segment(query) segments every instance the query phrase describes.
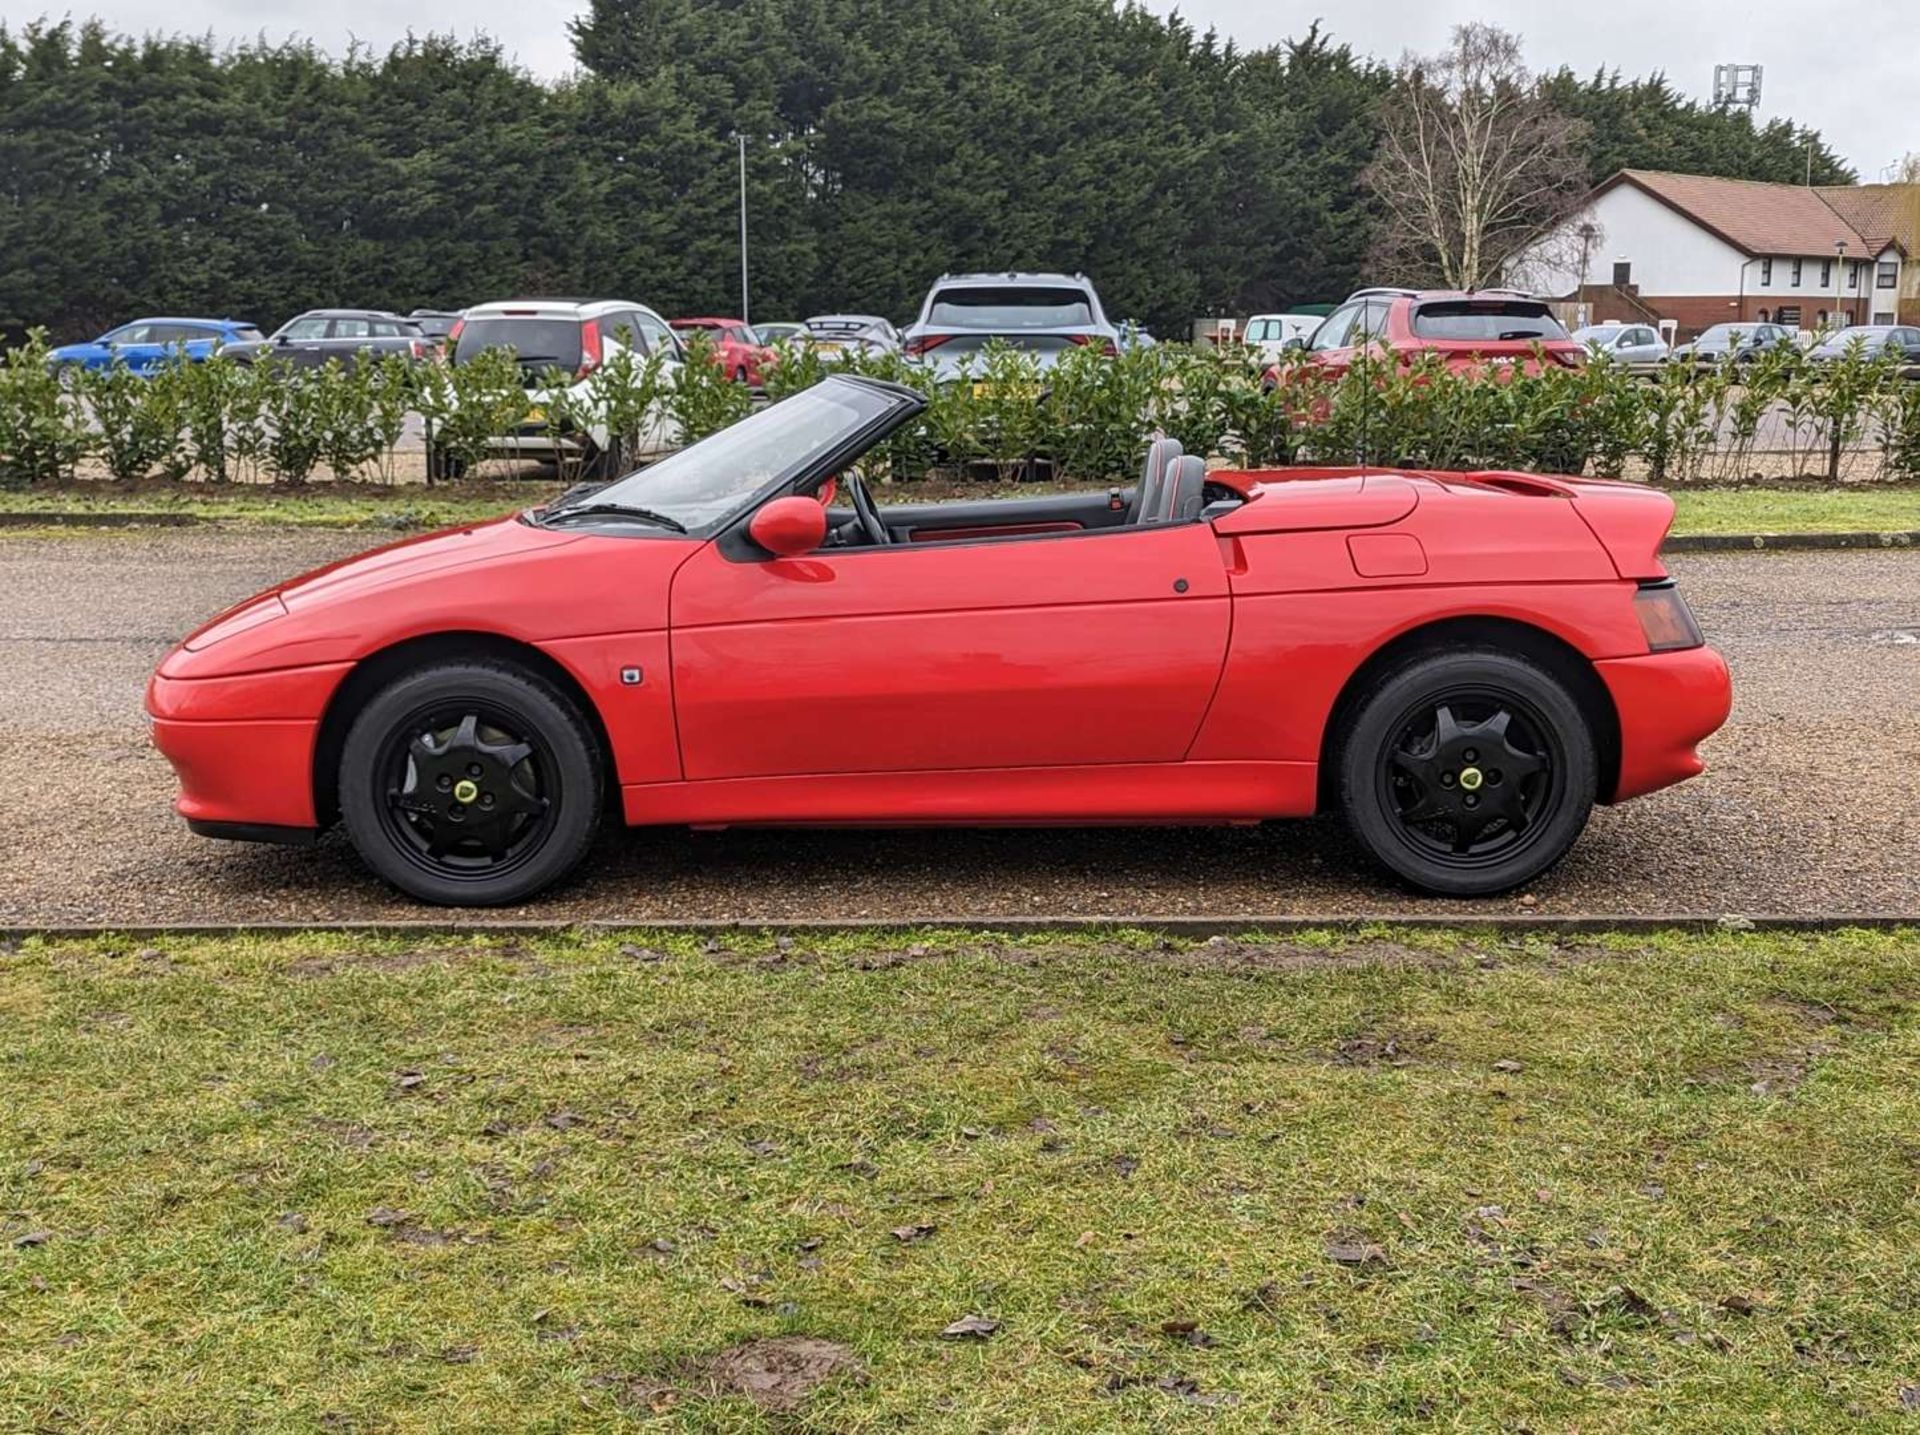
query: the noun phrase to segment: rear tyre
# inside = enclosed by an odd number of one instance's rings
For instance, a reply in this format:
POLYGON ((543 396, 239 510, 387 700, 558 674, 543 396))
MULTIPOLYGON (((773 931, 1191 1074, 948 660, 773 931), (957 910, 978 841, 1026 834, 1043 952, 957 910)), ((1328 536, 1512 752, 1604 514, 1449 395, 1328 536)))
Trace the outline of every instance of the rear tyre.
POLYGON ((359 855, 376 874, 416 899, 441 905, 490 906, 522 901, 566 877, 591 846, 602 808, 604 777, 598 744, 577 704, 542 676, 506 663, 476 660, 436 664, 401 677, 375 695, 356 717, 343 747, 338 786, 343 824, 359 855))
POLYGON ((732 381, 743 386, 747 385, 749 380, 747 370, 744 366, 738 367, 732 377, 732 381))
POLYGON ((426 460, 427 474, 429 481, 456 481, 464 477, 467 467, 466 461, 439 447, 428 447, 426 460))
POLYGON ((1435 896, 1475 897, 1504 892, 1531 880, 1563 858, 1583 829, 1596 795, 1597 759, 1593 737, 1579 703, 1556 676, 1530 659, 1503 649, 1474 647, 1425 652, 1380 675, 1357 700, 1335 764, 1339 805, 1357 839, 1383 867, 1412 886, 1435 896))

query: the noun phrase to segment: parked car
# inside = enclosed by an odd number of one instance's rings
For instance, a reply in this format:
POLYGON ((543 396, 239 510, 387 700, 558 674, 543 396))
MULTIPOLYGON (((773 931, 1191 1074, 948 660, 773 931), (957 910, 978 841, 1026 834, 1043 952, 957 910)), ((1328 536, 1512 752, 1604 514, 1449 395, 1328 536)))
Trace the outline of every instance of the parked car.
POLYGON ((1584 327, 1574 332, 1572 338, 1592 355, 1623 364, 1654 364, 1666 361, 1670 348, 1653 326, 1640 323, 1604 323, 1584 327))
POLYGON ((670 327, 682 334, 698 330, 708 333, 714 344, 715 360, 732 381, 758 388, 764 386, 764 368, 773 357, 772 351, 755 329, 736 319, 698 317, 671 320, 670 327))
POLYGON ((818 351, 831 354, 857 349, 869 354, 896 352, 901 348, 901 334, 889 321, 879 316, 851 314, 828 314, 813 316, 806 320, 796 340, 818 351))
POLYGON ((425 336, 444 352, 449 335, 462 316, 463 311, 414 309, 406 317, 417 325, 425 336))
MULTIPOLYGON (((627 300, 517 299, 469 307, 450 335, 450 362, 458 367, 490 348, 513 351, 528 395, 525 421, 491 441, 492 452, 553 462, 572 459, 599 477, 613 478, 632 465, 678 448, 679 427, 662 409, 630 451, 615 441, 602 417, 582 426, 549 424, 548 411, 564 388, 569 412, 593 410, 598 372, 607 361, 626 351, 642 362, 658 354, 664 382, 673 384, 685 354, 669 324, 652 308, 627 300)), ((430 448, 427 461, 431 476, 456 477, 460 466, 453 457, 430 448)))
POLYGON ((1793 346, 1796 331, 1781 325, 1766 323, 1724 323, 1708 328, 1692 341, 1675 346, 1670 355, 1671 362, 1704 365, 1720 363, 1752 363, 1769 349, 1782 345, 1793 346))
POLYGON ((226 319, 148 318, 122 325, 91 341, 57 347, 51 351, 47 359, 56 369, 75 370, 105 369, 118 362, 134 373, 145 375, 177 358, 196 363, 232 346, 264 341, 260 329, 246 322, 226 319))
MULTIPOLYGON (((1533 374, 1546 366, 1577 367, 1583 360, 1583 349, 1575 343, 1544 301, 1509 290, 1440 291, 1377 288, 1358 291, 1317 326, 1305 349, 1313 367, 1335 376, 1345 372, 1363 351, 1383 354, 1407 365, 1420 355, 1436 355, 1449 369, 1485 372, 1512 369, 1533 374)), ((1270 387, 1280 382, 1281 365, 1268 368, 1264 382, 1270 387)))
POLYGON ((1306 314, 1278 313, 1255 315, 1248 320, 1243 341, 1259 351, 1261 357, 1270 363, 1279 361, 1286 350, 1304 347, 1325 316, 1306 314))
POLYGON ((1658 557, 1675 505, 1646 485, 1587 480, 1335 469, 1217 472, 1162 439, 1131 490, 879 507, 857 467, 927 406, 914 388, 841 374, 815 385, 613 484, 521 514, 419 538, 278 585, 193 633, 161 663, 146 693, 155 741, 180 777, 179 812, 204 836, 307 843, 337 819, 369 868, 418 900, 466 906, 522 902, 582 862, 610 805, 636 825, 1224 823, 1342 812, 1364 850, 1406 884, 1454 897, 1481 897, 1528 882, 1568 852, 1595 802, 1623 801, 1699 774, 1698 744, 1727 717, 1731 682, 1658 557))
POLYGON ((1892 354, 1908 366, 1920 364, 1920 328, 1909 326, 1870 325, 1846 327, 1829 331, 1809 352, 1810 361, 1818 363, 1830 362, 1845 355, 1856 346, 1870 359, 1892 354))
POLYGON ((1159 341, 1146 327, 1133 320, 1124 320, 1118 327, 1117 347, 1122 354, 1138 349, 1150 349, 1158 346, 1159 341))
POLYGON ((296 367, 319 367, 331 361, 350 369, 364 359, 397 354, 416 364, 433 358, 434 347, 416 322, 387 311, 352 309, 311 310, 290 320, 263 341, 230 345, 226 351, 244 362, 267 359, 296 367))
POLYGON ((902 351, 929 364, 937 379, 951 379, 976 362, 982 350, 995 340, 1032 354, 1042 370, 1049 369, 1061 353, 1074 346, 1093 346, 1110 355, 1119 353, 1119 330, 1107 320, 1092 282, 1081 274, 1012 273, 944 275, 929 290, 916 321, 904 332, 902 351))

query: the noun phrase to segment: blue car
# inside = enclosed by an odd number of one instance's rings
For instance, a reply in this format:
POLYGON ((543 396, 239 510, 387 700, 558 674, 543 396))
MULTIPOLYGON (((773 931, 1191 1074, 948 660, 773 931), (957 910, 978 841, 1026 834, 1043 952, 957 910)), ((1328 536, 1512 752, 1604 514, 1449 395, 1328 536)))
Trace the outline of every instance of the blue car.
POLYGON ((151 318, 132 321, 89 342, 63 346, 50 351, 49 362, 57 368, 104 369, 119 361, 135 374, 150 374, 174 358, 183 357, 192 362, 204 361, 225 344, 264 341, 258 328, 242 321, 180 318, 151 318))

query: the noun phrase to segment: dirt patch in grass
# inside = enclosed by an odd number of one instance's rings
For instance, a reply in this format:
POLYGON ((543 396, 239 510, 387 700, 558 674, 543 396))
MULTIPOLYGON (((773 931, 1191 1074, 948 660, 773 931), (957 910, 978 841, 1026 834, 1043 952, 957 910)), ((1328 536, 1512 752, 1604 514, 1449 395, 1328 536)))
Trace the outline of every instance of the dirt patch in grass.
POLYGON ((865 1365, 849 1347, 813 1336, 786 1336, 750 1341, 722 1352, 706 1364, 706 1372, 717 1392, 744 1395, 763 1410, 796 1411, 819 1385, 840 1377, 864 1377, 865 1365))

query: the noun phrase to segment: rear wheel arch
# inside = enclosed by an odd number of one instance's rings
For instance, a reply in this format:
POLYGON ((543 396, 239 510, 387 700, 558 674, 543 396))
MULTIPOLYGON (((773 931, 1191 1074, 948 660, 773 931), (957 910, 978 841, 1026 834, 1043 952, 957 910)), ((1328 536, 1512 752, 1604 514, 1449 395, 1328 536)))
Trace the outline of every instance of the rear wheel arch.
POLYGON ((388 646, 362 658, 336 688, 323 715, 315 743, 311 776, 316 816, 321 827, 329 826, 339 818, 338 786, 340 762, 353 721, 373 697, 396 678, 426 665, 455 661, 488 661, 517 667, 541 677, 564 693, 577 707, 592 732, 604 769, 609 806, 616 800, 619 787, 613 747, 597 705, 574 674, 551 655, 529 643, 483 631, 456 631, 423 635, 388 646))
POLYGON ((1486 616, 1462 616, 1435 621, 1403 632, 1376 648, 1349 677, 1335 700, 1323 732, 1318 769, 1318 810, 1332 811, 1340 752, 1359 704, 1382 676, 1415 657, 1451 649, 1494 647, 1514 651, 1538 664, 1564 684, 1585 717, 1594 744, 1600 801, 1610 801, 1619 781, 1621 742, 1618 712, 1591 659, 1553 632, 1518 620, 1486 616))

